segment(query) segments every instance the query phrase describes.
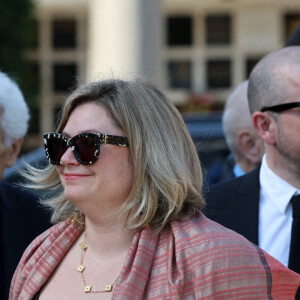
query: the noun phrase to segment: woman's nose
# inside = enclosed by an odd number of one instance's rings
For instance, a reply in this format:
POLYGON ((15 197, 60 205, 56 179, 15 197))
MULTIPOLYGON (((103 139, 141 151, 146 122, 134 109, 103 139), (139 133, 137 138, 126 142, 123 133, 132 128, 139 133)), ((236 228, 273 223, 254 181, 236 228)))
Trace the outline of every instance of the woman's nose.
POLYGON ((76 165, 80 164, 76 159, 72 150, 70 146, 61 158, 61 164, 64 165, 68 165, 73 164, 71 165, 76 165))

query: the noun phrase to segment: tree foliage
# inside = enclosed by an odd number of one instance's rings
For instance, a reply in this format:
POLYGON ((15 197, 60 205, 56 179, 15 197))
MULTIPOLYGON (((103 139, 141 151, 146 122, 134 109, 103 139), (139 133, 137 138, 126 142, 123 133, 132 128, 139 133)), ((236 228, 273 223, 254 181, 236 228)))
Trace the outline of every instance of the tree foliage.
POLYGON ((31 75, 32 63, 27 61, 25 53, 29 49, 34 46, 34 42, 36 41, 36 32, 34 32, 34 8, 35 8, 33 0, 0 0, 0 70, 6 73, 18 83, 31 110, 31 117, 30 131, 36 131, 36 127, 38 126, 38 121, 36 118, 36 112, 38 112, 38 87, 39 85, 31 75))
POLYGON ((12 76, 17 78, 20 77, 26 63, 24 57, 25 50, 29 47, 32 39, 31 31, 31 27, 33 19, 33 10, 34 6, 32 0, 1 0, 0 3, 0 69, 4 72, 8 73, 12 76))

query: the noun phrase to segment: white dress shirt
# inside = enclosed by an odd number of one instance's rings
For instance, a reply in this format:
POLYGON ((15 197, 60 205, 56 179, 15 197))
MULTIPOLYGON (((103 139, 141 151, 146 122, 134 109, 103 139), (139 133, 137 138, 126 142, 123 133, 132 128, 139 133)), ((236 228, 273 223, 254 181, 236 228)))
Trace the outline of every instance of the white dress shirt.
POLYGON ((258 236, 259 246, 286 266, 288 265, 291 236, 291 228, 293 219, 292 214, 292 207, 290 200, 295 193, 299 193, 299 190, 298 190, 279 177, 267 166, 266 158, 264 154, 260 170, 260 191, 259 214, 259 227, 258 236))

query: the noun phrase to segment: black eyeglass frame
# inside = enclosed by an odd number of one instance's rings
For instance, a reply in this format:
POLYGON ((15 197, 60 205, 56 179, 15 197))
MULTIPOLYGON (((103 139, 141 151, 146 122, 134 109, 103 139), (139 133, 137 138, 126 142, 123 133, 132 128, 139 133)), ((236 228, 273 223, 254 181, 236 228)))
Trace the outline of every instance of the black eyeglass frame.
POLYGON ((267 106, 262 108, 260 112, 271 111, 279 113, 283 111, 298 107, 300 107, 300 102, 292 102, 288 103, 285 103, 272 106, 267 106))
POLYGON ((94 163, 98 160, 100 153, 100 144, 109 144, 124 147, 130 146, 127 137, 122 136, 108 135, 100 133, 93 133, 95 132, 87 133, 82 133, 68 139, 63 134, 55 132, 43 133, 45 152, 50 164, 59 165, 62 163, 60 161, 58 162, 51 159, 48 146, 48 141, 51 137, 60 139, 65 141, 67 147, 65 153, 70 146, 75 157, 78 162, 84 165, 90 165, 94 163), (80 153, 78 153, 75 147, 76 145, 76 140, 82 137, 93 137, 95 141, 95 145, 96 149, 93 160, 88 161, 83 161, 80 157, 80 153))

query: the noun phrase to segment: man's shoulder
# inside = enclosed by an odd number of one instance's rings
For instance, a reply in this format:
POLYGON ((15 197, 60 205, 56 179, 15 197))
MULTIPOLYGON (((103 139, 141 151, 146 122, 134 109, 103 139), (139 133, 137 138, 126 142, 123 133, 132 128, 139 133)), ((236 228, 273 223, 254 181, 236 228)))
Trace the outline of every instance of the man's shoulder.
POLYGON ((225 199, 238 193, 246 193, 250 189, 259 189, 259 169, 261 168, 256 168, 256 169, 242 176, 232 179, 224 181, 212 186, 206 191, 204 191, 205 198, 208 200, 212 199, 211 201, 217 197, 217 199, 223 198, 222 199, 223 202, 225 197, 225 199))
POLYGON ((8 225, 13 218, 15 223, 15 227, 30 231, 33 228, 37 228, 37 232, 39 233, 43 230, 47 229, 51 224, 50 222, 51 214, 50 210, 45 207, 41 202, 38 196, 20 187, 5 183, 1 182, 0 185, 0 215, 2 216, 3 222, 7 222, 8 225), (23 229, 24 223, 26 225, 23 229))
POLYGON ((4 193, 17 194, 22 194, 31 195, 32 197, 36 197, 35 195, 20 186, 9 184, 11 183, 1 182, 0 183, 0 193, 4 193))
POLYGON ((260 187, 259 178, 259 169, 255 169, 255 170, 247 174, 232 180, 224 182, 212 187, 204 196, 207 204, 204 213, 209 218, 241 234, 256 244, 257 240, 257 224, 260 187), (248 221, 250 217, 251 222, 248 221))
POLYGON ((14 202, 20 204, 21 206, 25 199, 27 203, 30 202, 34 202, 34 203, 38 201, 38 197, 34 194, 20 187, 9 184, 8 183, 0 182, 0 198, 1 202, 9 202, 12 206, 14 202))

